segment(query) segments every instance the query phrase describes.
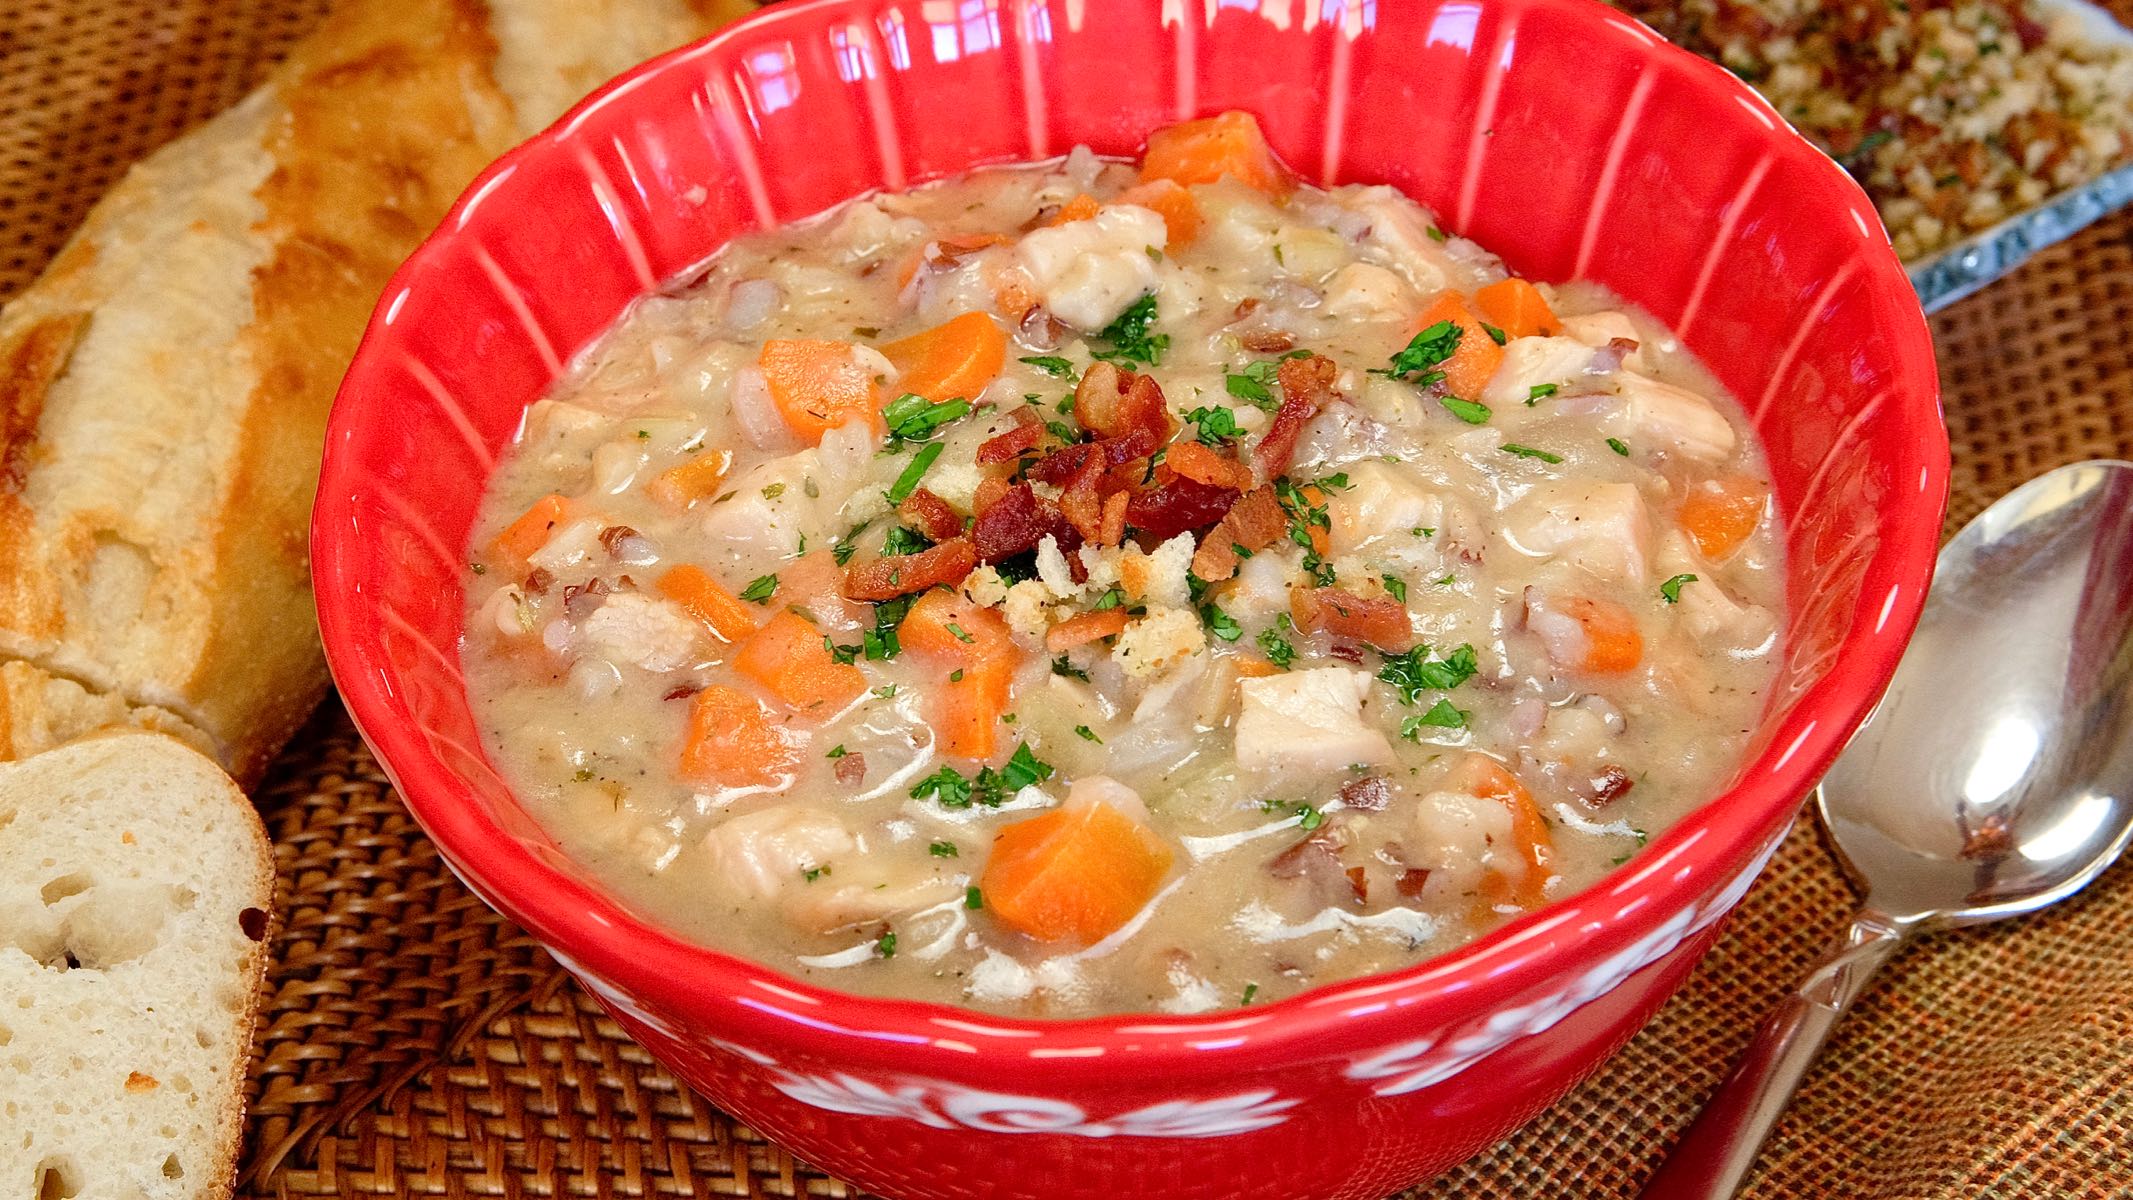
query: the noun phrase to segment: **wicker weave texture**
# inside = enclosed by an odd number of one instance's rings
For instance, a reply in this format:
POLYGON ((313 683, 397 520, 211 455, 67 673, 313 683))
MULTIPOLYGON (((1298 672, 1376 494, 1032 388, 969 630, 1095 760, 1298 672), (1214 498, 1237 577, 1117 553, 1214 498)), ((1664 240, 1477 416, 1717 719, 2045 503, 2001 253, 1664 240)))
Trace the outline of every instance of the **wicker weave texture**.
MULTIPOLYGON (((650 1061, 541 950, 452 879, 336 705, 328 704, 285 755, 259 799, 276 844, 285 914, 255 1068, 243 1193, 264 1196, 846 1196, 856 1194, 725 1117, 650 1061)), ((2133 1196, 2133 867, 2121 866, 2076 902, 2020 923, 1934 939, 1901 955, 1847 1021, 1778 1131, 1747 1194, 1755 1197, 1950 1200, 2133 1196)), ((20 289, 126 164, 239 97, 323 12, 325 0, 0 0, 0 298, 20 289)), ((1714 952, 1657 1020, 1581 1089, 1488 1154, 1411 1198, 1628 1198, 1742 1046, 1757 1019, 1840 930, 1854 901, 1814 830, 1804 826, 1786 843, 1714 952)), ((2045 253, 2020 273, 1935 319, 1956 466, 1950 530, 2021 480, 2066 461, 2133 454, 2133 215, 2123 215, 2045 253)))

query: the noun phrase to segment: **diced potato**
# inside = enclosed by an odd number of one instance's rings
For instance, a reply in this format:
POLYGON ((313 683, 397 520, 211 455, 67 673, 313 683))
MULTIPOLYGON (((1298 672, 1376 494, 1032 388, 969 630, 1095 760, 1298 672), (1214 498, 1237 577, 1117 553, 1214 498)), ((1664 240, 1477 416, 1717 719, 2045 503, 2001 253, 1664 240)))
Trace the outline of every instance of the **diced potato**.
POLYGON ((1445 504, 1443 497, 1427 488, 1413 472, 1375 460, 1366 460, 1345 468, 1351 487, 1331 492, 1327 501, 1330 549, 1334 556, 1354 554, 1369 548, 1384 550, 1388 542, 1400 551, 1410 550, 1426 542, 1412 531, 1419 528, 1437 528, 1444 524, 1445 504))
POLYGON ((731 818, 714 828, 705 836, 703 845, 715 876, 737 891, 756 897, 770 897, 789 887, 805 883, 805 872, 833 865, 840 856, 854 853, 858 844, 840 820, 822 809, 806 804, 781 804, 731 818))
POLYGON ((1335 271, 1325 284, 1322 311, 1331 316, 1353 320, 1387 320, 1407 317, 1419 308, 1420 302, 1414 291, 1396 274, 1387 268, 1364 262, 1353 262, 1335 271))
POLYGON ((1607 422, 1616 435, 1630 440, 1633 445, 1662 446, 1704 461, 1720 461, 1730 456, 1739 440, 1731 424, 1706 400, 1691 392, 1629 371, 1618 375, 1621 403, 1607 422))
POLYGON ((1158 279, 1155 260, 1148 251, 1164 249, 1168 232, 1159 214, 1136 206, 1114 206, 1101 210, 1096 217, 1033 231, 1022 238, 1016 252, 1048 310, 1061 321, 1085 331, 1100 331, 1143 295, 1155 289, 1158 279))
POLYGON ((1623 365, 1635 370, 1643 370, 1649 360, 1641 345, 1645 336, 1623 312, 1609 310, 1560 318, 1565 335, 1595 349, 1607 346, 1612 341, 1619 338, 1639 342, 1639 348, 1624 356, 1623 365))
POLYGON ((1483 401, 1495 408, 1506 409, 1523 404, 1531 395, 1532 388, 1541 385, 1562 386, 1574 380, 1583 379, 1594 355, 1594 348, 1576 338, 1535 336, 1513 339, 1506 345, 1503 362, 1492 376, 1482 395, 1483 401))
POLYGON ((1276 261, 1281 271, 1295 278, 1316 282, 1341 269, 1350 259, 1350 249, 1342 239, 1328 230, 1305 226, 1283 225, 1276 230, 1274 240, 1276 261))
POLYGON ((1361 245, 1367 257, 1398 272, 1420 295, 1432 295, 1449 285, 1451 261, 1442 242, 1430 236, 1431 222, 1428 213, 1394 188, 1382 186, 1365 189, 1358 194, 1352 205, 1373 222, 1361 245))
POLYGON ((1477 797, 1464 792, 1447 790, 1427 793, 1416 803, 1411 821, 1412 835, 1400 843, 1404 863, 1430 871, 1432 884, 1442 886, 1447 891, 1472 891, 1498 857, 1517 858, 1512 846, 1512 815, 1508 807, 1498 799, 1477 797))
POLYGON ((1651 535, 1648 511, 1634 484, 1563 481, 1540 486, 1505 513, 1505 530, 1509 541, 1529 555, 1557 557, 1603 580, 1641 586, 1646 580, 1651 535))
POLYGON ((1337 772, 1357 763, 1381 763, 1391 759, 1391 746, 1383 734, 1363 721, 1362 708, 1370 689, 1370 675, 1347 666, 1296 671, 1240 681, 1241 710, 1234 730, 1237 761, 1243 769, 1267 772, 1294 771, 1337 772))
POLYGON ((652 672, 668 672, 689 664, 693 659, 699 623, 671 601, 636 593, 623 593, 610 596, 585 619, 584 634, 593 651, 609 661, 626 662, 652 672))

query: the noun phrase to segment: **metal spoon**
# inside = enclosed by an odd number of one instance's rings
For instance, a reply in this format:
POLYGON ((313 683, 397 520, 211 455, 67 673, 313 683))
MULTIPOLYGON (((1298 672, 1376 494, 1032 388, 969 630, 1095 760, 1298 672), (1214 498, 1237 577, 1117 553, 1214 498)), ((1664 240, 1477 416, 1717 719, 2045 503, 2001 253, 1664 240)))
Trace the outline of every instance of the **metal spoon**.
POLYGON ((1655 1200, 1731 1197, 1833 1026, 1880 965, 1913 934, 2027 913, 2064 899, 2094 880, 2133 840, 2133 463, 2104 460, 2058 468, 2017 489, 1970 523, 1943 549, 1920 626, 1886 694, 1821 784, 1817 807, 1847 869, 1867 895, 1846 937, 1764 1023, 1743 1058, 1642 1193, 1655 1200))

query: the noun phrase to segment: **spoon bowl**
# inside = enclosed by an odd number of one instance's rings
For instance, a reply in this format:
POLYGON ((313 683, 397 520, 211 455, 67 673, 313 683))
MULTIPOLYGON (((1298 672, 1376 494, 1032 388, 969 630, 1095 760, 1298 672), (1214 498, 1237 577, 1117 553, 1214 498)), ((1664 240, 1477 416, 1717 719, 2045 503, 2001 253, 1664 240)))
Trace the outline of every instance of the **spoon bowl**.
POLYGON ((1996 503, 1945 546, 1921 624, 1883 699, 1821 784, 1819 810, 1848 869, 1869 892, 1869 905, 1897 921, 1959 925, 2029 912, 2078 891, 2117 858, 2133 837, 2133 464, 2108 461, 2077 464, 2042 475, 1996 503))
POLYGON ((1816 803, 1840 858, 1867 897, 1844 939, 1768 1018, 1736 1067, 1643 1192, 1654 1200, 1711 1200, 1732 1195, 1834 1024, 1895 949, 1919 931, 2018 916, 2066 898, 2096 879, 2133 841, 2133 462, 2097 461, 2062 467, 2031 481, 1994 504, 1944 546, 1920 624, 1884 696, 1824 779, 1816 803))

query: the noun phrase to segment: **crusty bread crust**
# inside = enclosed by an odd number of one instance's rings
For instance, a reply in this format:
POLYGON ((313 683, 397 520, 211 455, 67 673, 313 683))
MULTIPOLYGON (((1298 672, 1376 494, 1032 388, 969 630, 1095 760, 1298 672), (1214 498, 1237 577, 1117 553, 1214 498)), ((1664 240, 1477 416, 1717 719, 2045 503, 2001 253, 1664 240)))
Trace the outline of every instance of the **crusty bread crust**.
POLYGON ((325 422, 335 389, 384 282, 483 165, 603 78, 753 6, 742 0, 448 0, 415 5, 358 0, 340 5, 259 90, 231 110, 144 160, 99 205, 41 279, 0 313, 0 654, 134 707, 160 710, 206 739, 219 761, 249 787, 328 686, 309 590, 308 523, 325 422))

